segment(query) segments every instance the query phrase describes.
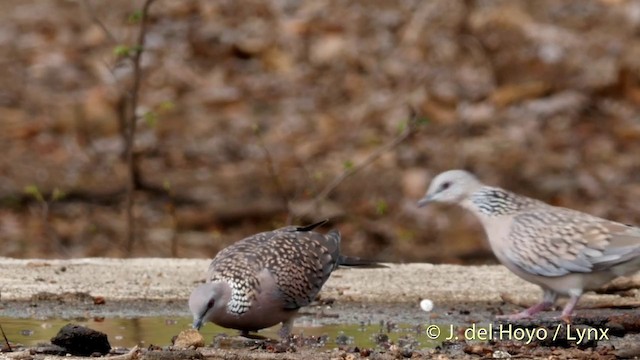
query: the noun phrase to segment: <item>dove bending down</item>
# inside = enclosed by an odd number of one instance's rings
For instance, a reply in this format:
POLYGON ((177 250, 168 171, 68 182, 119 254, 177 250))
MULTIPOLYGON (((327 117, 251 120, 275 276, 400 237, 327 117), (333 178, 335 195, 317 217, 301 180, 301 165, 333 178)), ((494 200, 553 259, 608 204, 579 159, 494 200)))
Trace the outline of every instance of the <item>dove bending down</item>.
POLYGON ((483 225, 493 252, 501 263, 518 276, 541 287, 544 294, 541 302, 519 313, 506 317, 510 319, 526 318, 552 306, 560 295, 570 298, 562 312, 562 318, 567 321, 584 291, 596 289, 617 277, 631 274, 640 269, 640 228, 611 221, 566 208, 557 207, 498 188, 484 185, 471 173, 461 170, 451 170, 442 173, 434 178, 425 196, 417 204, 421 207, 432 202, 458 204, 474 213, 483 225))
POLYGON ((337 265, 358 265, 372 264, 366 260, 344 257, 339 254, 341 236, 337 230, 333 230, 325 235, 311 231, 328 220, 303 227, 289 226, 266 232, 259 233, 239 241, 220 251, 212 261, 208 270, 206 283, 199 286, 192 293, 189 300, 189 306, 194 318, 193 327, 199 329, 205 322, 210 321, 223 327, 241 330, 243 335, 281 323, 283 324, 279 334, 283 338, 289 335, 294 317, 300 308, 312 302, 337 265))

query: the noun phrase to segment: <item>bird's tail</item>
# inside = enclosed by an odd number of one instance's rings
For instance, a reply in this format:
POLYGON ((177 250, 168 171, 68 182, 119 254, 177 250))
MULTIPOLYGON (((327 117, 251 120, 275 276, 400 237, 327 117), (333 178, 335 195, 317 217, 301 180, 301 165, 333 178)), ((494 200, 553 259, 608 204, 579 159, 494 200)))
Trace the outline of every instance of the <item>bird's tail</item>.
POLYGON ((374 260, 359 258, 361 257, 356 257, 343 255, 339 255, 338 262, 338 266, 342 266, 362 268, 387 268, 387 266, 380 263, 380 262, 374 260))
POLYGON ((317 227, 318 227, 328 222, 329 220, 327 219, 325 219, 309 225, 301 226, 296 227, 296 231, 305 232, 311 231, 317 227))

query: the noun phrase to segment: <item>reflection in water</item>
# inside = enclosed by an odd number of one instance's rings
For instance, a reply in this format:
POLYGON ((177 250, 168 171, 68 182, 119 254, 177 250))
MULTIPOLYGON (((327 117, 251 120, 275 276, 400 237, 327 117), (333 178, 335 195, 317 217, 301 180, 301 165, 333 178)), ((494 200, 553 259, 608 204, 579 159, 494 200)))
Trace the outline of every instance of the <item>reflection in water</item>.
MULTIPOLYGON (((55 336, 60 328, 69 323, 76 323, 106 333, 112 347, 132 347, 136 345, 145 346, 153 345, 166 346, 171 344, 171 339, 181 331, 190 328, 192 322, 189 318, 145 317, 132 319, 116 318, 112 319, 96 318, 98 319, 47 320, 0 318, 0 323, 11 343, 32 346, 43 342, 47 343, 55 336)), ((315 326, 307 321, 295 325, 293 333, 315 338, 307 345, 332 348, 342 345, 369 347, 383 346, 390 341, 399 345, 409 341, 417 347, 433 347, 440 343, 429 340, 420 327, 382 324, 374 325, 358 324, 315 326)), ((209 322, 200 330, 205 339, 205 344, 223 346, 227 343, 224 339, 238 335, 236 330, 221 328, 209 322)), ((279 325, 259 332, 261 336, 278 339, 279 325)))

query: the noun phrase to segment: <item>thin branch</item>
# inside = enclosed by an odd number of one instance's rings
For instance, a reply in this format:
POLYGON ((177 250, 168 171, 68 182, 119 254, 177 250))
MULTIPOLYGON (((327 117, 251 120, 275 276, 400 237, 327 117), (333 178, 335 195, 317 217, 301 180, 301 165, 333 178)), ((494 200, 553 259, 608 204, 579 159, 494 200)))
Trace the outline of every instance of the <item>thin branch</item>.
POLYGON ((95 10, 91 4, 89 0, 85 0, 83 3, 85 8, 91 19, 94 23, 100 27, 103 32, 107 37, 112 44, 117 44, 118 42, 114 35, 112 33, 100 19, 97 15, 95 10))
POLYGON ((135 240, 135 224, 133 210, 135 190, 137 180, 136 177, 137 172, 134 154, 134 146, 137 118, 136 111, 138 104, 140 87, 142 78, 141 61, 141 56, 144 50, 145 37, 147 28, 146 26, 149 8, 155 0, 146 0, 141 11, 139 35, 131 59, 133 66, 133 84, 129 96, 129 116, 126 137, 126 157, 129 174, 126 203, 127 229, 126 256, 130 256, 132 251, 135 240))
POLYGON ((9 352, 13 352, 13 351, 10 344, 8 339, 0 323, 0 332, 1 332, 8 350, 9 352))
POLYGON ((405 128, 399 135, 389 142, 379 147, 360 163, 346 170, 337 176, 318 193, 314 198, 310 206, 302 213, 306 213, 312 206, 318 209, 322 201, 323 201, 344 181, 372 163, 385 153, 395 148, 415 132, 418 125, 418 115, 414 109, 410 108, 411 116, 405 128))

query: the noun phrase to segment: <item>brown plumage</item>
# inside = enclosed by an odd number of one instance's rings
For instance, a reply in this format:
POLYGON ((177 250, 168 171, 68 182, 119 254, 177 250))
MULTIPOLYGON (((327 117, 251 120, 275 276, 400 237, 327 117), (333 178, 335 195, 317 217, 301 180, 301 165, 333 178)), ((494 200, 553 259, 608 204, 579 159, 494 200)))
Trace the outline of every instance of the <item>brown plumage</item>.
POLYGON ((245 334, 283 322, 280 336, 288 335, 294 316, 300 308, 311 303, 338 264, 339 260, 340 234, 335 229, 325 235, 312 231, 327 220, 304 227, 290 226, 271 231, 259 233, 239 241, 220 251, 210 265, 207 276, 207 282, 194 290, 188 302, 194 317, 194 327, 199 329, 205 321, 211 321, 221 326, 240 330, 245 334))

